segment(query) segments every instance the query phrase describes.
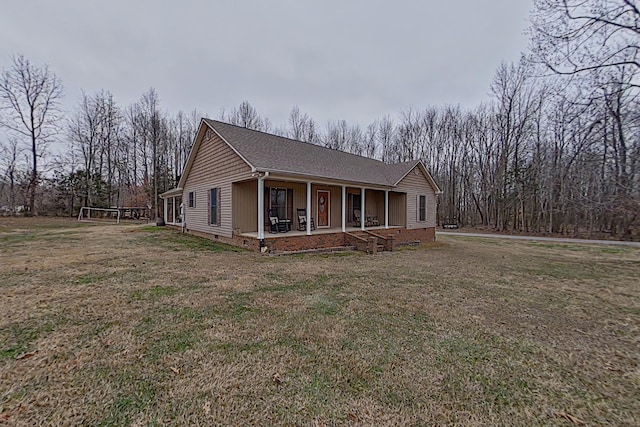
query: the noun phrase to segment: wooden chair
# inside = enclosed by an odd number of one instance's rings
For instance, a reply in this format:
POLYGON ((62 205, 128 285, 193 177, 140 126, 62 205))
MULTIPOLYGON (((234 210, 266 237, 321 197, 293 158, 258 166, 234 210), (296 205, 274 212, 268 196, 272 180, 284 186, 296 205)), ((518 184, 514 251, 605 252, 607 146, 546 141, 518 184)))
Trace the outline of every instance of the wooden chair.
POLYGON ((361 224, 362 219, 361 217, 361 213, 360 209, 354 209, 353 213, 354 215, 355 220, 354 221, 354 226, 360 226, 361 224))
MULTIPOLYGON (((302 209, 298 208, 297 210, 298 222, 298 230, 301 231, 306 231, 307 228, 306 209, 302 209)), ((315 230, 315 226, 314 217, 310 218, 310 225, 311 230, 315 230)))
POLYGON ((275 233, 280 232, 285 232, 290 231, 291 227, 291 220, 284 218, 280 218, 278 214, 278 210, 274 208, 270 208, 268 213, 271 227, 275 231, 270 231, 275 233))
POLYGON ((287 231, 287 224, 284 222, 280 221, 278 217, 276 216, 269 216, 270 229, 270 233, 288 232, 287 231))

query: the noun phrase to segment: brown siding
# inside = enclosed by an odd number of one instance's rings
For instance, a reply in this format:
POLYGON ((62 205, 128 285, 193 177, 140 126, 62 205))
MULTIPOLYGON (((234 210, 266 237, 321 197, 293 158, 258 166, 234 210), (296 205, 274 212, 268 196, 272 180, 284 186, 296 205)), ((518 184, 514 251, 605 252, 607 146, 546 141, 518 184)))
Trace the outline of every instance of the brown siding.
POLYGON ((384 191, 372 190, 366 190, 365 205, 365 216, 377 216, 380 224, 383 225, 384 223, 385 208, 384 207, 384 191))
POLYGON ((239 229, 240 233, 257 231, 257 180, 232 184, 233 190, 232 196, 233 202, 233 229, 239 229))
POLYGON ((204 136, 198 148, 190 171, 185 182, 183 193, 187 195, 190 191, 195 191, 196 201, 195 208, 185 207, 186 229, 207 233, 231 237, 233 228, 232 217, 232 182, 251 178, 251 169, 232 149, 213 132, 209 130, 204 136), (221 193, 220 226, 208 225, 208 191, 212 188, 220 188, 221 193))
POLYGON ((435 192, 429 183, 426 177, 417 165, 397 186, 397 190, 406 193, 406 228, 410 229, 417 228, 428 228, 435 227, 436 219, 436 197, 435 192), (426 221, 418 221, 417 216, 417 195, 426 195, 426 221))
POLYGON ((398 226, 405 227, 406 221, 406 215, 407 211, 406 202, 406 193, 390 192, 389 195, 389 220, 390 226, 398 226))

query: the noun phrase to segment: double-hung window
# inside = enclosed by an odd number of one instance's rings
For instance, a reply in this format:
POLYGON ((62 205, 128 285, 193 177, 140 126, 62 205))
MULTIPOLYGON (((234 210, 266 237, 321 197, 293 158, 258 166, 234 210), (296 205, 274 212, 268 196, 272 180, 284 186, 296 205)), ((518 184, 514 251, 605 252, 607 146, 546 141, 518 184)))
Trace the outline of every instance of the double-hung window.
POLYGON ((209 190, 209 224, 211 225, 220 226, 220 193, 220 188, 213 188, 209 190))
POLYGON ((417 220, 421 222, 427 221, 426 220, 426 196, 424 195, 419 195, 418 197, 417 212, 417 220))

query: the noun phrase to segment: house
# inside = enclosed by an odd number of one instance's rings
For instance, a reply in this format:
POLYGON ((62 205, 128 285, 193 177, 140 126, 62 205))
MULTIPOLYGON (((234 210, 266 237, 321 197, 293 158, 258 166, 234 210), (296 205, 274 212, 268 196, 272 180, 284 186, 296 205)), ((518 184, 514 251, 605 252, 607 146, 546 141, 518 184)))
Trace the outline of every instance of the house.
POLYGON ((381 249, 393 250, 396 245, 435 240, 436 196, 441 191, 420 160, 389 165, 377 160, 203 118, 177 188, 160 195, 165 201, 165 216, 168 224, 183 226, 187 232, 255 250, 288 251, 353 246, 371 253, 381 249), (273 229, 274 216, 285 227, 273 229), (182 213, 178 208, 181 201, 182 213))

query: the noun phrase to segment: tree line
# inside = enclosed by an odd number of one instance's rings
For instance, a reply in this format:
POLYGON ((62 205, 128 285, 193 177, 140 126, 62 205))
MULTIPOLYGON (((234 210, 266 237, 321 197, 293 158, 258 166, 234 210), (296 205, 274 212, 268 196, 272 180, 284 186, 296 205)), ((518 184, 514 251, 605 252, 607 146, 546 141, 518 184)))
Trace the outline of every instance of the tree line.
MULTIPOLYGON (((589 236, 612 235, 623 239, 639 236, 640 188, 639 66, 640 12, 633 0, 536 0, 529 31, 532 48, 516 62, 500 64, 490 84, 490 97, 481 105, 466 110, 458 106, 431 106, 405 109, 395 116, 381 117, 365 127, 339 119, 322 125, 294 106, 285 124, 275 125, 246 101, 234 108, 220 111, 218 119, 237 125, 390 162, 422 159, 443 190, 437 208, 438 221, 457 221, 464 226, 477 226, 504 231, 541 232, 589 236)), ((158 212, 159 194, 175 186, 182 172, 201 116, 200 112, 169 114, 161 108, 158 94, 152 87, 130 106, 119 106, 109 91, 83 95, 75 109, 63 119, 59 104, 63 84, 47 67, 37 67, 19 54, 0 79, 1 124, 7 130, 0 167, 0 205, 9 210, 22 205, 30 213, 74 214, 80 206, 147 206, 158 212), (66 152, 46 161, 47 143, 55 136, 66 143, 66 152)))

